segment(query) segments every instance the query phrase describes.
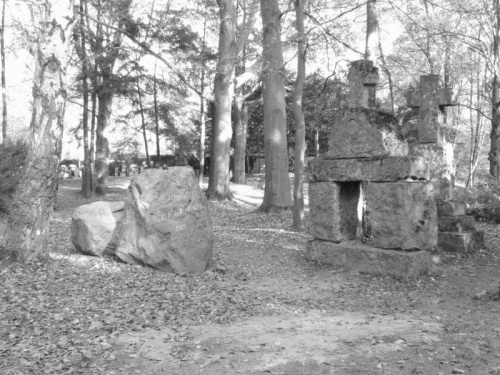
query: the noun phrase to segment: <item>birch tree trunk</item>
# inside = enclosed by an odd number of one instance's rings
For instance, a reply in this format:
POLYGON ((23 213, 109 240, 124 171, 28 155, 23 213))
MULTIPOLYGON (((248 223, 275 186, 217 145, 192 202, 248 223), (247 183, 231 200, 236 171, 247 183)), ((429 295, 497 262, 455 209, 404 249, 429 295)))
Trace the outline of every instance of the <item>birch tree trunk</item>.
POLYGON ((493 41, 493 68, 493 74, 491 99, 492 113, 492 123, 490 135, 490 150, 489 154, 490 170, 490 174, 498 180, 500 179, 500 99, 499 95, 500 85, 498 73, 499 71, 499 57, 500 29, 500 0, 494 0, 495 18, 493 41))
POLYGON ((35 59, 35 71, 33 91, 33 107, 30 128, 29 149, 21 175, 18 189, 15 194, 8 221, 8 229, 4 238, 3 250, 0 250, 0 257, 24 262, 46 254, 50 224, 58 182, 57 175, 59 160, 58 153, 62 138, 64 114, 66 99, 66 68, 69 55, 68 47, 74 25, 73 0, 53 0, 46 3, 44 17, 38 25, 40 32, 34 51, 35 59))
POLYGON ((263 29, 263 85, 265 156, 265 181, 264 198, 259 210, 265 212, 277 212, 291 208, 293 204, 290 187, 288 168, 285 94, 284 81, 284 66, 282 53, 281 38, 280 10, 277 0, 260 0, 263 29))
POLYGON ((231 111, 234 88, 235 63, 234 61, 236 53, 235 35, 236 27, 236 0, 218 0, 220 21, 218 59, 214 87, 213 116, 212 143, 210 175, 207 193, 207 198, 211 200, 217 199, 221 200, 233 198, 229 186, 229 178, 230 144, 232 136, 231 111))
POLYGON ((5 64, 6 66, 5 51, 5 12, 6 0, 3 0, 2 5, 1 31, 0 38, 0 45, 1 67, 1 79, 2 101, 2 138, 3 142, 6 142, 8 137, 7 106, 6 78, 6 71, 5 64))
POLYGON ((304 14, 305 0, 295 0, 296 21, 298 56, 297 76, 296 78, 293 97, 293 112, 296 128, 295 136, 294 181, 294 187, 293 200, 294 198, 292 228, 299 230, 303 230, 304 211, 304 170, 306 145, 305 140, 305 122, 302 101, 305 82, 306 60, 305 52, 306 38, 304 23, 304 14))

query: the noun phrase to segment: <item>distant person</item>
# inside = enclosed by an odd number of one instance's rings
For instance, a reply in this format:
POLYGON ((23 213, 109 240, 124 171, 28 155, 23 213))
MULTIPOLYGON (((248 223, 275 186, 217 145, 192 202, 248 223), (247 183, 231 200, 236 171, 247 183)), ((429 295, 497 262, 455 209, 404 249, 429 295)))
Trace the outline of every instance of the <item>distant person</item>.
POLYGON ((69 165, 70 177, 76 177, 76 173, 77 167, 75 164, 71 164, 69 165))

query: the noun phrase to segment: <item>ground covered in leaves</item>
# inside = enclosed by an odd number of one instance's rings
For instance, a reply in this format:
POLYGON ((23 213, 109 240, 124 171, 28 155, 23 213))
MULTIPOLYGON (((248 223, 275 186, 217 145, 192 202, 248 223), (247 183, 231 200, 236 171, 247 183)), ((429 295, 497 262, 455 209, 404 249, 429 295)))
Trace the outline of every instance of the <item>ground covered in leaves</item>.
MULTIPOLYGON (((89 202, 79 195, 81 180, 65 180, 61 184, 51 229, 50 262, 14 265, 0 273, 0 368, 2 374, 368 374, 500 374, 500 326, 498 322, 500 303, 495 297, 500 279, 500 232, 495 225, 481 224, 486 233, 486 249, 470 256, 443 254, 434 274, 410 280, 371 276, 314 263, 305 258, 306 243, 310 238, 309 233, 290 231, 291 213, 275 214, 254 213, 264 195, 252 178, 248 186, 232 185, 236 198, 230 202, 210 202, 216 240, 213 263, 203 275, 164 274, 151 269, 120 263, 112 259, 98 259, 75 254, 70 239, 71 214, 75 208, 89 202)), ((117 178, 111 180, 111 191, 104 200, 123 200, 129 180, 117 178)), ((0 216, 0 228, 3 233, 6 218, 0 216)))

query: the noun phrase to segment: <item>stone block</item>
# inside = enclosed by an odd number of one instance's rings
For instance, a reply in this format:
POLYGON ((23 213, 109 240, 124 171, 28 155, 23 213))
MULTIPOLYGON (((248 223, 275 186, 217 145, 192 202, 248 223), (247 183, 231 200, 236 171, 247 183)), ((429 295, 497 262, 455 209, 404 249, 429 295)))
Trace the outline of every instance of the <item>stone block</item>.
POLYGON ((470 232, 439 232, 438 237, 438 246, 444 251, 449 252, 468 253, 472 253, 480 249, 484 248, 484 231, 472 231, 470 232))
POLYGON ((421 157, 429 168, 430 172, 430 177, 434 185, 434 195, 436 199, 445 200, 451 200, 453 196, 455 182, 454 151, 453 144, 445 142, 441 144, 432 143, 424 144, 414 144, 410 146, 410 155, 421 157))
POLYGON ((309 184, 309 191, 310 213, 312 233, 314 238, 333 241, 347 241, 355 238, 357 233, 357 229, 360 224, 360 215, 358 215, 358 204, 360 196, 360 182, 346 182, 342 183, 328 182, 317 182, 309 184))
POLYGON ((326 241, 313 240, 308 243, 307 252, 308 257, 321 263, 344 267, 362 272, 378 275, 388 275, 400 277, 409 277, 416 276, 427 273, 432 267, 432 260, 429 252, 424 250, 412 252, 380 249, 367 246, 357 241, 351 241, 339 243, 334 243, 326 241))
POLYGON ((457 216, 466 214, 466 206, 464 202, 452 200, 447 201, 437 200, 437 209, 438 217, 449 216, 457 216))
POLYGON ((475 221, 474 217, 466 215, 460 215, 456 216, 442 216, 438 218, 438 228, 439 232, 469 232, 475 230, 475 221))
POLYGON ((433 187, 431 182, 397 182, 395 183, 368 183, 363 192, 365 203, 363 215, 363 233, 368 245, 388 249, 416 250, 414 249, 429 250, 434 249, 437 244, 437 233, 438 229, 436 204, 433 195, 433 187))
POLYGON ((429 179, 429 168, 425 164, 423 159, 412 156, 403 156, 399 157, 391 157, 376 159, 333 159, 329 160, 317 159, 309 163, 308 172, 308 177, 310 181, 363 181, 386 182, 411 179, 418 180, 424 180, 429 179))
POLYGON ((337 159, 366 157, 403 156, 408 155, 408 146, 406 142, 400 134, 396 133, 397 123, 394 117, 390 114, 371 109, 361 108, 355 109, 347 109, 339 111, 335 117, 328 138, 328 152, 324 153, 324 158, 329 159, 337 159))

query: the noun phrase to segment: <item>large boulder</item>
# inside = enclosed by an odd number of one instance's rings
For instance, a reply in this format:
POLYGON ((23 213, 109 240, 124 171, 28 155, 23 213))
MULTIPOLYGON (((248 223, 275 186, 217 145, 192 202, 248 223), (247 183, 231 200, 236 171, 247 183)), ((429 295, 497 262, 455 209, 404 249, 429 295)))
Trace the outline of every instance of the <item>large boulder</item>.
POLYGON ((110 202, 98 201, 78 207, 73 213, 71 227, 71 239, 77 251, 84 254, 98 256, 102 256, 108 252, 113 252, 117 242, 117 227, 123 218, 124 214, 124 202, 110 202))
POLYGON ((196 273, 203 272, 207 267, 212 255, 214 240, 211 218, 204 194, 197 183, 193 169, 189 167, 174 167, 167 170, 149 169, 132 179, 125 204, 125 216, 119 232, 119 240, 116 250, 116 255, 125 262, 133 264, 145 264, 165 272, 188 273, 196 273))

